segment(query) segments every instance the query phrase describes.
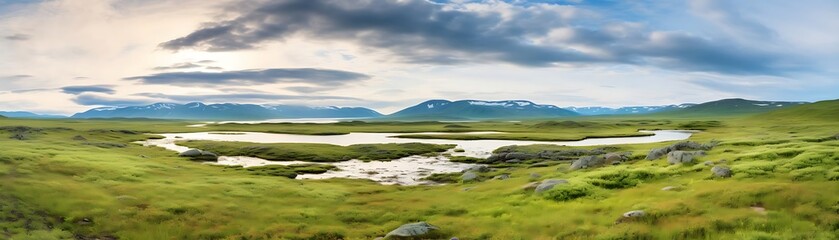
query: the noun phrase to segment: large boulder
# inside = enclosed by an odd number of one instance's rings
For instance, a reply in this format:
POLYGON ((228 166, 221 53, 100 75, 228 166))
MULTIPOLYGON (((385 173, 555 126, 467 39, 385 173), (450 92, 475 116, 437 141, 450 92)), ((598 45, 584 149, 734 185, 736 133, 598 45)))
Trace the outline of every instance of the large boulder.
POLYGON ((384 239, 391 239, 414 238, 420 238, 434 231, 440 230, 439 228, 425 222, 419 222, 415 223, 405 224, 393 230, 386 235, 384 239))
POLYGON ((539 193, 552 189, 555 185, 560 184, 567 184, 568 182, 567 180, 559 179, 545 179, 547 180, 543 180, 540 184, 535 187, 535 193, 539 193))
POLYGON ((705 155, 705 151, 671 151, 673 152, 668 153, 668 163, 673 164, 678 164, 693 163, 696 157, 705 155))
POLYGON ((605 158, 602 156, 583 156, 573 162, 570 167, 571 170, 575 170, 593 167, 604 165, 606 162, 605 158))
POLYGON ((714 166, 711 170, 714 176, 716 177, 727 178, 732 176, 733 174, 729 167, 723 166, 714 166))
POLYGON ((217 161, 218 159, 218 155, 214 153, 208 151, 204 151, 196 149, 190 149, 188 150, 183 152, 178 155, 181 157, 187 157, 191 159, 191 160, 200 161, 217 161))
POLYGON ((476 172, 470 171, 466 171, 461 177, 462 181, 465 182, 469 182, 477 180, 478 176, 476 172))

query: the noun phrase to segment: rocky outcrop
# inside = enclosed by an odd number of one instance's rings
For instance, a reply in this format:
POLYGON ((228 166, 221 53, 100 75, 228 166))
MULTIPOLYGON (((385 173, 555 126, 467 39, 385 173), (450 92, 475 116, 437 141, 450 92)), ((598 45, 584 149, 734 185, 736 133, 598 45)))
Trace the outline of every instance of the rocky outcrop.
POLYGON ((732 176, 733 174, 729 167, 723 166, 714 166, 711 170, 714 176, 717 177, 724 178, 728 178, 732 176))
POLYGON ((536 159, 541 160, 574 160, 582 156, 598 155, 602 155, 617 149, 613 147, 604 147, 590 150, 582 149, 552 150, 546 150, 536 153, 529 153, 516 151, 515 148, 502 148, 488 158, 486 162, 493 163, 499 163, 514 160, 522 161, 523 160, 532 160, 536 159))
POLYGON ((668 154, 668 163, 672 165, 675 164, 686 164, 693 163, 696 158, 700 156, 704 156, 706 152, 702 151, 673 151, 669 153, 668 154))
POLYGON ((434 231, 441 230, 437 227, 432 225, 425 222, 418 222, 416 223, 405 224, 393 230, 386 235, 383 239, 398 239, 419 238, 428 235, 434 231))
POLYGON ((570 169, 573 170, 583 169, 603 166, 609 164, 618 164, 629 159, 629 153, 610 153, 603 155, 599 155, 583 156, 571 163, 570 169))
POLYGON ((706 151, 710 150, 719 143, 715 141, 705 144, 701 144, 696 142, 689 141, 684 142, 680 142, 666 147, 652 149, 647 155, 646 160, 655 160, 660 158, 666 155, 671 152, 676 151, 696 151, 701 150, 706 151))

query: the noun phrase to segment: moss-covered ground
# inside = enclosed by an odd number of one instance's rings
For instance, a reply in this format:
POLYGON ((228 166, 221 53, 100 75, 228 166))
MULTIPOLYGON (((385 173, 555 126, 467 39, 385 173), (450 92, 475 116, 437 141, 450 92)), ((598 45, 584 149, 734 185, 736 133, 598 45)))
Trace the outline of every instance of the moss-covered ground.
MULTIPOLYGON (((183 127, 192 123, 174 121, 130 120, 26 120, 0 119, 0 209, 0 239, 77 239, 114 237, 121 239, 373 239, 405 223, 424 221, 442 227, 441 235, 470 239, 839 239, 839 138, 839 111, 828 108, 833 117, 800 117, 808 111, 730 118, 684 119, 659 119, 651 117, 593 118, 572 119, 576 124, 562 120, 517 122, 439 123, 387 123, 212 125, 202 128, 183 127), (704 129, 690 139, 699 142, 722 142, 698 160, 698 164, 670 165, 664 160, 642 160, 648 150, 673 143, 657 143, 616 146, 633 154, 629 161, 621 165, 570 171, 567 162, 538 165, 497 166, 477 181, 462 184, 456 176, 438 176, 450 184, 433 186, 387 186, 364 180, 292 180, 287 173, 325 170, 321 167, 306 166, 246 169, 206 165, 177 157, 176 153, 158 148, 145 147, 131 142, 151 137, 148 133, 230 130, 320 134, 355 132, 497 131, 543 139, 578 139, 584 137, 631 134, 640 129, 674 129, 678 128, 704 129), (569 183, 539 194, 522 188, 529 183, 546 179, 567 179, 569 183), (714 178, 705 161, 732 167, 732 178, 714 178), (646 217, 615 223, 621 214, 631 210, 646 210, 646 217), (507 180, 492 180, 500 173, 510 174, 507 180), (665 186, 676 186, 677 191, 661 191, 665 186)), ((519 151, 538 151, 562 147, 540 145, 519 147, 519 151)))

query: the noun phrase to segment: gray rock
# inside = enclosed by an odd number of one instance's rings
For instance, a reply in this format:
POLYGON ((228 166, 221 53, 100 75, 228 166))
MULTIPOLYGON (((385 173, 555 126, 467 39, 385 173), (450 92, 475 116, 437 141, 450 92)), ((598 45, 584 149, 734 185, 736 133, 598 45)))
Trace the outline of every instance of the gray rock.
POLYGON ((184 157, 193 157, 200 156, 202 155, 202 151, 197 149, 190 149, 188 150, 183 152, 179 154, 179 156, 184 157))
POLYGON ((704 151, 674 151, 669 153, 668 154, 668 163, 673 164, 688 163, 692 163, 696 157, 705 155, 704 151))
POLYGON ((465 171, 482 172, 489 172, 491 169, 489 167, 482 165, 478 165, 480 166, 475 166, 471 167, 465 171))
POLYGON ((531 182, 521 187, 522 190, 526 191, 530 191, 535 189, 540 183, 541 182, 531 182))
POLYGON ((462 181, 464 182, 468 182, 475 181, 478 177, 477 173, 476 173, 472 171, 468 171, 461 176, 462 181))
POLYGON ((606 162, 604 157, 600 156, 583 156, 578 159, 571 164, 570 168, 571 170, 575 170, 593 167, 604 165, 606 162))
POLYGON ((624 155, 619 153, 609 153, 605 155, 604 154, 605 161, 611 163, 624 161, 628 159, 629 158, 624 155))
POLYGON ((688 141, 676 143, 672 145, 661 148, 655 148, 650 151, 647 155, 646 160, 653 160, 658 159, 666 155, 671 152, 676 151, 687 151, 710 150, 720 142, 714 141, 706 144, 702 144, 695 142, 688 141))
POLYGON ((705 161, 704 164, 706 166, 712 166, 715 164, 711 161, 705 161))
POLYGON ((714 166, 711 170, 714 176, 723 178, 727 178, 732 176, 733 175, 732 172, 729 167, 723 166, 714 166))
POLYGON ((215 161, 218 159, 218 155, 214 153, 207 151, 203 151, 196 149, 191 149, 186 151, 179 154, 179 156, 184 157, 188 157, 192 159, 192 160, 201 161, 215 161))
POLYGON ((623 214, 622 216, 626 218, 633 218, 642 217, 646 215, 645 211, 641 210, 632 210, 634 211, 630 211, 623 214))
POLYGON ((506 163, 520 163, 523 161, 516 159, 511 159, 513 160, 509 160, 503 161, 506 163))
POLYGON ((536 173, 532 173, 528 176, 532 179, 537 179, 541 177, 541 175, 536 173))
POLYGON ((500 180, 504 180, 509 179, 510 175, 508 174, 500 174, 502 175, 498 175, 493 178, 493 179, 500 180))
POLYGON ((433 231, 439 230, 439 228, 425 222, 418 222, 416 223, 405 224, 390 232, 385 236, 385 239, 393 238, 406 237, 420 237, 429 233, 433 231))
POLYGON ((506 154, 504 158, 508 160, 512 159, 516 159, 525 160, 537 158, 537 156, 533 154, 524 153, 520 152, 514 152, 506 154))
POLYGON ((660 158, 667 154, 669 151, 669 149, 667 148, 656 148, 654 149, 653 149, 647 154, 646 159, 649 160, 655 160, 660 158))
POLYGON ((545 179, 547 180, 543 180, 540 184, 536 186, 535 191, 537 193, 539 193, 552 189, 555 185, 560 184, 567 184, 568 182, 567 180, 557 179, 545 179))
POLYGON ((532 164, 528 167, 546 167, 550 166, 550 163, 546 162, 539 162, 537 163, 532 164))

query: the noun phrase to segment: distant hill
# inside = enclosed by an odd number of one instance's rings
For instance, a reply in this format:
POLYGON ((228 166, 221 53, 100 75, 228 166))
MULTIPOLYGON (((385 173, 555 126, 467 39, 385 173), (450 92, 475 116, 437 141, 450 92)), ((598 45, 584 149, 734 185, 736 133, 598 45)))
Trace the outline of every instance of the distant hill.
POLYGON ((582 115, 624 115, 641 114, 645 114, 669 111, 687 108, 697 104, 680 104, 678 105, 648 106, 633 106, 616 108, 600 107, 566 107, 565 109, 573 111, 578 113, 582 115))
POLYGON ((285 118, 348 118, 377 117, 382 115, 372 109, 352 107, 314 107, 283 105, 266 106, 251 104, 235 104, 231 103, 215 104, 206 104, 198 102, 188 103, 189 104, 158 103, 145 106, 117 107, 97 108, 73 115, 72 118, 144 118, 167 119, 206 120, 259 120, 285 118))
POLYGON ((446 100, 430 100, 402 110, 387 116, 389 118, 422 119, 426 120, 481 119, 514 119, 576 116, 580 114, 564 109, 551 105, 540 105, 529 101, 519 100, 495 101, 471 100, 450 101, 446 100))
POLYGON ((703 103, 681 109, 677 109, 671 111, 659 112, 663 115, 686 116, 724 116, 739 115, 763 113, 778 109, 806 104, 806 102, 793 102, 771 101, 758 101, 735 98, 736 99, 726 99, 703 103))
POLYGON ((754 118, 766 120, 802 120, 811 121, 815 120, 826 121, 835 121, 839 120, 839 100, 830 100, 826 101, 822 101, 808 104, 801 104, 787 108, 779 109, 754 116, 754 118))
POLYGON ((56 115, 38 114, 30 112, 20 111, 0 111, 0 115, 4 116, 8 118, 21 118, 42 119, 67 118, 65 117, 67 116, 56 115))

